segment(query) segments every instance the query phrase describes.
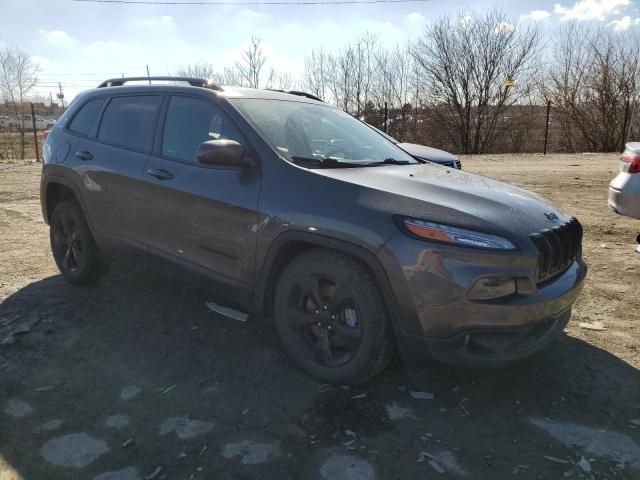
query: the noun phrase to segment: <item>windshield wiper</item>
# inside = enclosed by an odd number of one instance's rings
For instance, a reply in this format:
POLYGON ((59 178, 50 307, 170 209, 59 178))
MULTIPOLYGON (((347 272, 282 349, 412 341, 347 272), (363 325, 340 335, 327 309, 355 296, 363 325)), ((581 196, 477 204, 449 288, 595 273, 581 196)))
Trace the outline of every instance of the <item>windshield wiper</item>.
POLYGON ((370 162, 347 162, 329 157, 315 157, 293 156, 290 158, 297 164, 304 166, 310 165, 317 166, 324 168, 352 168, 376 166, 387 165, 404 165, 413 164, 413 162, 403 160, 399 160, 392 158, 388 158, 382 161, 370 162))
POLYGON ((310 165, 317 166, 325 168, 353 168, 363 166, 363 164, 359 164, 354 162, 346 162, 342 161, 329 157, 312 157, 296 156, 292 156, 291 159, 297 164, 304 166, 310 165))
POLYGON ((363 164, 361 165, 366 166, 388 165, 405 165, 412 164, 414 163, 406 160, 399 160, 392 158, 388 158, 384 160, 376 162, 371 162, 363 164))

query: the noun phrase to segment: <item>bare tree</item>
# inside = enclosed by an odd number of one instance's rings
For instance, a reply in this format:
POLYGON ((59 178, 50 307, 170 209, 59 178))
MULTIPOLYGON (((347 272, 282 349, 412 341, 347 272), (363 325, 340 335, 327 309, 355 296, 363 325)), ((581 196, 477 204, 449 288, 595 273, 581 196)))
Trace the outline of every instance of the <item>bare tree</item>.
POLYGON ((570 23, 559 30, 553 45, 553 54, 542 88, 543 93, 554 104, 562 133, 561 138, 565 149, 569 151, 584 149, 595 151, 615 151, 621 149, 637 99, 638 79, 640 72, 640 37, 630 32, 619 33, 600 27, 575 23, 570 23))
POLYGON ((365 33, 353 43, 345 46, 339 51, 335 53, 329 53, 321 49, 313 49, 305 59, 305 65, 303 79, 303 88, 353 114, 359 116, 364 113, 365 107, 370 100, 375 70, 375 56, 378 45, 377 36, 371 33, 365 33))
POLYGON ((198 61, 200 62, 180 66, 177 70, 177 74, 180 76, 208 79, 216 79, 220 76, 216 71, 214 65, 205 61, 198 61))
POLYGON ((539 32, 534 26, 524 27, 498 9, 483 13, 470 13, 462 12, 456 17, 443 17, 429 24, 414 46, 412 52, 421 69, 424 82, 424 89, 441 123, 446 127, 444 131, 455 133, 460 150, 466 153, 480 153, 494 140, 497 125, 506 109, 521 99, 525 90, 521 86, 534 66, 534 61, 539 51, 539 32))
POLYGON ((294 79, 290 73, 286 72, 287 73, 274 73, 271 88, 282 90, 295 90, 298 83, 294 79))
POLYGON ((261 39, 252 36, 250 45, 246 50, 242 52, 240 60, 236 61, 234 68, 235 79, 238 85, 253 88, 271 88, 276 73, 274 69, 265 69, 267 58, 263 51, 261 44, 261 39))
POLYGON ((329 55, 321 48, 317 49, 312 49, 310 55, 305 58, 304 63, 303 83, 305 88, 318 97, 323 99, 328 100, 329 82, 329 55))
POLYGON ((393 135, 404 141, 407 134, 411 118, 415 113, 411 102, 414 89, 415 77, 413 73, 414 67, 414 62, 408 47, 398 46, 394 49, 377 49, 375 56, 375 66, 372 77, 371 97, 378 109, 382 110, 386 103, 390 113, 389 123, 386 129, 393 135))
POLYGON ((0 93, 3 99, 10 103, 19 124, 20 142, 20 157, 24 159, 25 153, 25 117, 24 104, 27 97, 37 84, 37 77, 38 67, 34 64, 26 53, 17 47, 8 47, 0 51, 0 93))
POLYGON ((367 32, 358 39, 352 49, 354 73, 353 78, 353 86, 354 90, 353 94, 355 105, 355 114, 359 117, 363 111, 371 93, 372 77, 374 71, 375 61, 375 51, 378 45, 378 40, 377 36, 369 32, 367 32))

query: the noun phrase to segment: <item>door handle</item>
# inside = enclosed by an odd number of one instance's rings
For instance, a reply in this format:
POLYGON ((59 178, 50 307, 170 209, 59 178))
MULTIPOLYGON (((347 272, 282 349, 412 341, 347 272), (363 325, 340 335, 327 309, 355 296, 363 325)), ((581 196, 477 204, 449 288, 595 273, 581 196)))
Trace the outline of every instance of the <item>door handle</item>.
POLYGON ((164 180, 171 179, 174 177, 171 173, 164 169, 159 169, 151 168, 147 170, 147 174, 156 178, 160 180, 164 180))
POLYGON ((94 158, 92 154, 90 152, 86 151, 77 151, 75 154, 76 157, 84 161, 92 160, 94 158))

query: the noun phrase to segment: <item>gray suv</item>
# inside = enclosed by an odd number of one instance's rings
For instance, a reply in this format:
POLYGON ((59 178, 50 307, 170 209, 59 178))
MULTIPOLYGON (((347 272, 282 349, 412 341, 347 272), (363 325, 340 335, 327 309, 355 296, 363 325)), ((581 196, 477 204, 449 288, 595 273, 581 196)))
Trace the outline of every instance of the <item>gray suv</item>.
POLYGON ((555 205, 530 192, 488 178, 418 160, 349 115, 303 93, 220 87, 198 78, 153 77, 166 83, 135 84, 140 78, 111 79, 78 96, 50 132, 45 144, 41 188, 42 212, 49 225, 52 253, 62 274, 74 285, 94 283, 105 271, 110 259, 121 257, 158 260, 203 281, 214 292, 258 319, 273 320, 285 350, 303 370, 326 382, 360 383, 383 369, 397 349, 410 368, 421 364, 428 355, 444 362, 471 366, 502 365, 537 352, 563 331, 588 270, 581 257, 582 225, 555 205))

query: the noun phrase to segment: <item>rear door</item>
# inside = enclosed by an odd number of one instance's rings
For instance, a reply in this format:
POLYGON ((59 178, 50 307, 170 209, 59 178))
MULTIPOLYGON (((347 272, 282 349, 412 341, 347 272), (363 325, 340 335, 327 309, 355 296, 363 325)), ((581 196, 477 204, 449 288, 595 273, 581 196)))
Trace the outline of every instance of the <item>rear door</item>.
POLYGON ((145 237, 151 252, 198 270, 203 269, 226 283, 242 287, 250 287, 253 281, 256 241, 257 207, 260 190, 260 168, 225 167, 209 166, 198 163, 196 153, 199 145, 208 140, 222 138, 233 139, 246 146, 247 155, 252 155, 252 149, 236 125, 213 100, 199 96, 173 95, 167 99, 161 136, 157 141, 156 152, 149 158, 145 172, 145 197, 147 214, 144 219, 145 237))
POLYGON ((94 135, 81 141, 75 150, 75 156, 83 162, 79 170, 85 190, 86 201, 95 228, 107 237, 144 247, 139 226, 139 219, 144 213, 140 199, 139 190, 148 155, 152 148, 155 130, 163 97, 163 95, 130 95, 114 96, 107 99, 97 131, 94 135))

